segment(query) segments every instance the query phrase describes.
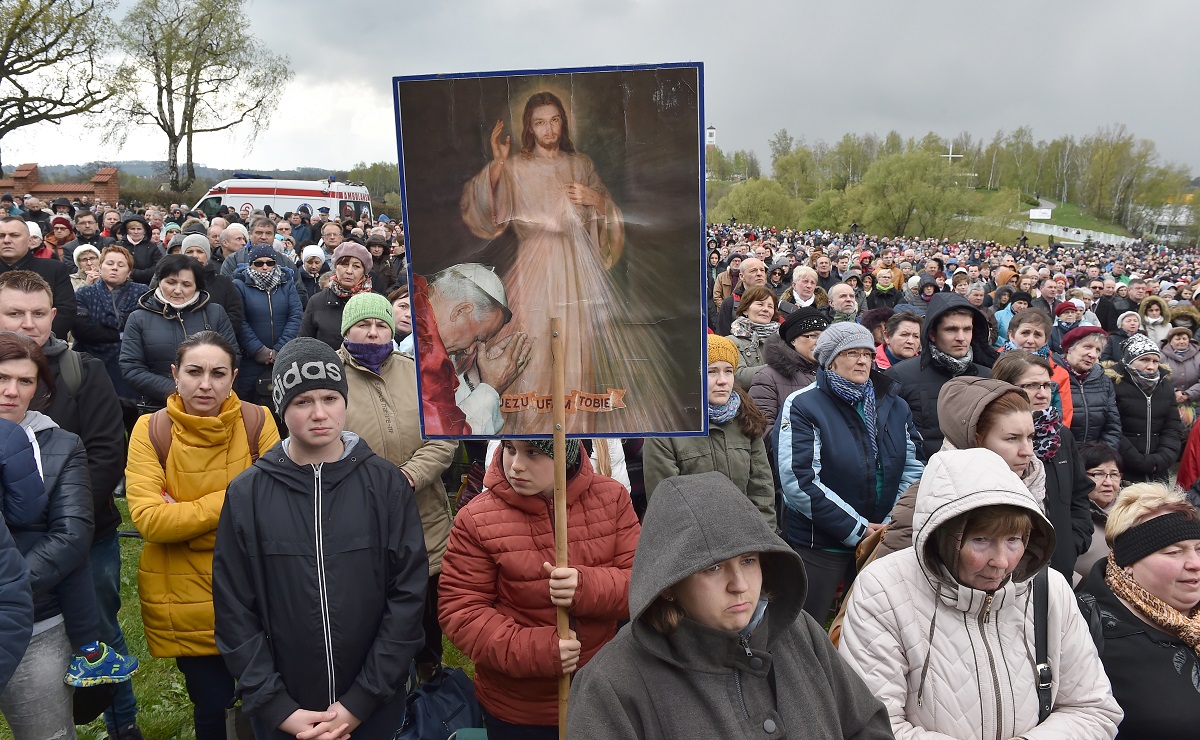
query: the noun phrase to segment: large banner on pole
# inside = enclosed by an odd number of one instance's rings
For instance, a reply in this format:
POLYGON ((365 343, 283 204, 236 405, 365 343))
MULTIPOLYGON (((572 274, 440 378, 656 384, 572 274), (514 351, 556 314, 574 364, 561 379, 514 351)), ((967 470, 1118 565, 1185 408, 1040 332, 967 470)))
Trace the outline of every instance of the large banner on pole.
POLYGON ((423 432, 428 437, 534 437, 552 434, 550 318, 562 319, 568 434, 575 436, 633 436, 707 433, 705 354, 704 207, 701 64, 672 64, 629 67, 406 77, 394 79, 401 182, 423 432))

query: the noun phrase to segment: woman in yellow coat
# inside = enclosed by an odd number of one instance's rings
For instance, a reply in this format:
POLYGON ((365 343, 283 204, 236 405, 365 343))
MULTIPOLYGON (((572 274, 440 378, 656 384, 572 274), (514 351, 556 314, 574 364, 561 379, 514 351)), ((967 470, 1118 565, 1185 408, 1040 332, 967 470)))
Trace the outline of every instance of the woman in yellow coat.
POLYGON ((421 438, 414 360, 394 351, 395 320, 391 304, 382 296, 371 292, 352 296, 343 310, 341 326, 344 342, 339 352, 345 367, 349 391, 345 429, 359 435, 376 454, 397 465, 412 486, 421 516, 429 562, 429 578, 424 619, 425 645, 416 658, 419 677, 425 681, 442 661, 442 635, 437 617, 437 593, 442 557, 446 549, 452 522, 448 496, 441 477, 453 460, 458 443, 445 440, 425 440, 421 438))
POLYGON ((224 711, 234 697, 234 682, 215 646, 212 583, 213 546, 227 485, 252 464, 252 451, 267 451, 280 440, 273 418, 264 408, 243 403, 231 389, 237 374, 235 349, 218 333, 202 330, 180 344, 172 371, 177 386, 160 415, 145 415, 138 420, 131 436, 126 475, 126 494, 132 520, 145 541, 139 565, 138 583, 145 634, 151 655, 161 658, 175 658, 192 701, 196 740, 225 739, 224 711), (254 433, 257 444, 249 442, 254 433))

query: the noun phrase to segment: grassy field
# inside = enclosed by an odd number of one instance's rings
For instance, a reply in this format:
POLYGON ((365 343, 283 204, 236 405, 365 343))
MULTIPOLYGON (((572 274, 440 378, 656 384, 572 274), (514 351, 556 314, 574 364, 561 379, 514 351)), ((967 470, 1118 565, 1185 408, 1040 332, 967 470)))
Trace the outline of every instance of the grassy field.
MULTIPOLYGON (((182 674, 176 669, 174 660, 151 658, 146 646, 137 591, 137 565, 143 542, 136 538, 121 538, 122 572, 121 582, 122 606, 119 616, 130 651, 140 659, 140 669, 132 684, 138 704, 138 723, 146 740, 188 740, 195 738, 191 716, 191 705, 187 695, 182 674)), ((473 676, 474 670, 469 660, 445 639, 444 663, 461 667, 473 676)), ((80 740, 103 740, 107 735, 102 718, 90 724, 76 728, 80 740)), ((131 529, 125 499, 119 498, 117 503, 124 519, 123 528, 131 529)), ((0 739, 10 740, 13 736, 0 716, 0 739)))
POLYGON ((1085 229, 1125 235, 1129 235, 1128 231, 1119 225, 1098 219, 1085 212, 1079 205, 1068 203, 1062 203, 1055 207, 1052 213, 1053 217, 1049 223, 1073 229, 1085 229))
MULTIPOLYGON (((1085 211, 1081 206, 1071 203, 1060 203, 1054 207, 1050 221, 1039 221, 1039 223, 1046 223, 1072 229, 1084 229, 1125 235, 1129 235, 1128 231, 1118 224, 1113 223, 1096 218, 1085 211)), ((1012 197, 1012 192, 978 190, 982 204, 985 209, 992 205, 998 197, 1012 197)), ((1020 207, 1023 214, 1018 218, 1026 218, 1030 207, 1028 203, 1022 203, 1020 207)), ((1039 242, 1044 244, 1044 236, 1039 242)))

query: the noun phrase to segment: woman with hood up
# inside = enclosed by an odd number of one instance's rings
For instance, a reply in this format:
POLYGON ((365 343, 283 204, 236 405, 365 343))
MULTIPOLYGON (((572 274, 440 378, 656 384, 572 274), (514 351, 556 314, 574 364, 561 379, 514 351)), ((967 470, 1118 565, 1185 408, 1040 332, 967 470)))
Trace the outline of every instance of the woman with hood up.
POLYGON ((669 478, 659 485, 650 503, 634 561, 629 600, 631 622, 582 669, 573 684, 567 722, 567 736, 600 740, 637 740, 755 738, 878 740, 893 737, 884 708, 838 657, 819 623, 802 611, 807 582, 799 556, 775 534, 744 493, 719 473, 669 478))
POLYGON ((1120 363, 1105 363, 1105 372, 1115 386, 1116 402, 1122 430, 1118 449, 1122 457, 1126 481, 1167 480, 1171 468, 1179 459, 1183 444, 1182 424, 1175 401, 1169 368, 1161 363, 1161 353, 1154 339, 1141 335, 1135 335, 1125 342, 1120 363))
POLYGON ((786 259, 778 259, 771 265, 766 286, 779 300, 790 286, 790 262, 786 259))
POLYGON ((1168 316, 1170 310, 1167 301, 1160 297, 1151 295, 1143 299, 1138 307, 1138 312, 1142 320, 1142 325, 1146 334, 1161 347, 1166 340, 1170 327, 1168 316))
MULTIPOLYGON (((1032 408, 1025 392, 1008 383, 990 378, 964 376, 950 380, 942 387, 937 400, 939 427, 944 435, 941 450, 988 449, 1003 457, 1014 470, 1020 468, 1022 472, 1018 474, 1038 505, 1042 507, 1046 493, 1046 475, 1043 463, 1035 456, 1032 440, 1035 433, 1032 417, 1032 408)), ((902 493, 891 513, 890 522, 875 553, 875 558, 912 547, 919 485, 919 480, 902 493)))
POLYGON ((1185 301, 1178 304, 1172 307, 1170 313, 1170 320, 1172 327, 1181 327, 1188 328, 1192 333, 1192 338, 1200 339, 1200 310, 1189 302, 1185 301))
POLYGON ((934 455, 923 475, 917 500, 914 547, 892 556, 874 561, 858 576, 848 609, 838 652, 886 705, 896 737, 977 740, 993 738, 1112 740, 1122 717, 1069 584, 1059 572, 1048 571, 1047 662, 1052 669, 1050 713, 1040 718, 1038 689, 1039 677, 1034 640, 1033 577, 1048 564, 1054 549, 1055 531, 1008 461, 988 449, 944 450, 934 455))
POLYGON ((124 247, 133 257, 133 269, 131 273, 131 280, 136 283, 149 284, 155 276, 155 268, 158 261, 165 253, 164 249, 151 240, 151 228, 145 217, 135 214, 128 217, 115 227, 113 236, 116 240, 116 245, 124 247))
POLYGON ((1046 476, 1046 493, 1043 510, 1054 526, 1057 542, 1050 565, 1066 577, 1071 579, 1077 557, 1088 551, 1093 535, 1089 497, 1095 486, 1093 480, 1088 476, 1073 436, 1060 411, 1052 405, 1052 391, 1058 387, 1052 378, 1050 364, 1045 358, 1023 351, 1005 352, 993 367, 992 379, 1010 383, 1025 392, 1029 397, 1034 423, 1033 449, 1036 458, 1042 462, 1046 476))

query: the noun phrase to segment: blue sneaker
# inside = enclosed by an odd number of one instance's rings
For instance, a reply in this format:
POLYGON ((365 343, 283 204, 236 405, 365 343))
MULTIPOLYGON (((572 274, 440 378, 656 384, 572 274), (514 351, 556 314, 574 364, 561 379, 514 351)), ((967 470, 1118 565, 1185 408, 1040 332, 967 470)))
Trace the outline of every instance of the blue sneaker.
POLYGON ((82 655, 74 655, 63 682, 71 686, 83 688, 105 684, 113 684, 128 681, 137 673, 139 666, 138 659, 134 656, 124 656, 117 653, 106 644, 100 643, 103 652, 95 662, 89 661, 82 655))

